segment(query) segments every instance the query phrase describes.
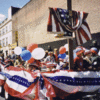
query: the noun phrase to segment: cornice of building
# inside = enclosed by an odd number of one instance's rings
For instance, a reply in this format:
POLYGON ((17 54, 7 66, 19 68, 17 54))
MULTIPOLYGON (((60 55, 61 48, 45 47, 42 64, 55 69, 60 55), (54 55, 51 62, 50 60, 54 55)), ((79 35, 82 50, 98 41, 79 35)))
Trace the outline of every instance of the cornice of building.
POLYGON ((0 25, 0 29, 6 25, 13 20, 11 19, 6 19, 8 20, 4 20, 0 25))

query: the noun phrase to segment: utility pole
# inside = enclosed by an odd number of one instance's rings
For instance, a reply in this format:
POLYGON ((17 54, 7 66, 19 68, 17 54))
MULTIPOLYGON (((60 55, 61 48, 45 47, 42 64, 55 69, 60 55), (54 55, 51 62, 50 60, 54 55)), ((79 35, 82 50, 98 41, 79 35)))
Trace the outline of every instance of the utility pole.
MULTIPOLYGON (((73 69, 73 40, 74 39, 70 38, 68 40, 68 48, 69 60, 69 69, 73 69)), ((69 19, 72 26, 72 0, 67 0, 67 8, 69 12, 70 19, 69 19)))

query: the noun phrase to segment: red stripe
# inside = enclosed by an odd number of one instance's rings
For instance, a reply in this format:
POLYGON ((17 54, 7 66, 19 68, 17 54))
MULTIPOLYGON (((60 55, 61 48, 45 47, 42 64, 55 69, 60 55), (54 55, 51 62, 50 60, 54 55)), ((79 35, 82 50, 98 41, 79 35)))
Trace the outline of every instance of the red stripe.
POLYGON ((34 100, 39 100, 39 80, 36 84, 36 89, 35 96, 34 100))
POLYGON ((80 44, 84 44, 83 43, 80 33, 81 34, 79 31, 81 30, 78 30, 78 33, 80 44))
POLYGON ((84 38, 88 41, 89 40, 91 39, 89 37, 83 29, 83 28, 80 27, 79 30, 84 38))
POLYGON ((76 37, 77 32, 73 32, 75 33, 75 40, 77 45, 78 45, 77 36, 76 37))
POLYGON ((52 31, 52 15, 51 8, 49 8, 50 11, 48 20, 47 31, 53 32, 52 31))
POLYGON ((24 91, 21 95, 22 96, 29 95, 27 94, 31 93, 32 89, 33 89, 37 82, 38 81, 35 82, 24 91))
POLYGON ((54 17, 54 18, 56 29, 57 32, 60 32, 60 28, 58 23, 59 23, 58 19, 56 15, 57 9, 55 8, 56 9, 52 9, 52 14, 54 17))
POLYGON ((9 87, 7 83, 5 83, 4 87, 5 91, 9 93, 11 96, 16 97, 20 97, 21 93, 15 90, 14 89, 9 87))
POLYGON ((29 73, 29 75, 30 73, 32 77, 35 78, 37 77, 34 76, 34 72, 28 70, 24 68, 20 68, 12 66, 10 66, 6 68, 10 71, 25 71, 29 73))
POLYGON ((82 24, 85 25, 90 33, 91 39, 92 37, 91 32, 89 27, 87 23, 85 22, 82 24))
POLYGON ((70 95, 70 94, 64 91, 53 85, 48 81, 48 79, 43 76, 42 76, 44 80, 44 84, 47 90, 47 91, 46 95, 52 99, 54 97, 61 97, 59 98, 63 99, 69 95, 70 95), (49 87, 49 88, 48 89, 48 87, 49 87), (52 93, 53 93, 53 94, 52 95, 52 93))
POLYGON ((88 13, 83 12, 83 21, 87 18, 88 14, 88 13))
POLYGON ((76 37, 75 35, 75 39, 78 46, 79 45, 81 44, 80 41, 78 30, 75 32, 76 37))
POLYGON ((0 78, 0 86, 4 85, 5 81, 6 80, 1 80, 0 78))

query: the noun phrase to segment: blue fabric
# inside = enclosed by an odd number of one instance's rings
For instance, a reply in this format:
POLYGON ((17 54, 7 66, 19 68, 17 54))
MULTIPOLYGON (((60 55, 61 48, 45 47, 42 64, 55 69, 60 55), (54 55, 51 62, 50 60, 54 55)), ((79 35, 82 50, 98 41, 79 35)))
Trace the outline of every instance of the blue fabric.
POLYGON ((0 72, 1 75, 3 75, 9 79, 9 80, 19 84, 23 86, 28 87, 33 83, 37 81, 38 77, 36 79, 35 78, 33 82, 28 82, 28 80, 22 77, 16 75, 12 76, 6 73, 0 72))
POLYGON ((54 77, 45 77, 47 78, 60 83, 63 83, 67 85, 78 86, 82 86, 87 85, 85 86, 90 85, 88 86, 93 85, 100 85, 100 78, 75 78, 74 76, 74 78, 63 76, 56 76, 54 77))

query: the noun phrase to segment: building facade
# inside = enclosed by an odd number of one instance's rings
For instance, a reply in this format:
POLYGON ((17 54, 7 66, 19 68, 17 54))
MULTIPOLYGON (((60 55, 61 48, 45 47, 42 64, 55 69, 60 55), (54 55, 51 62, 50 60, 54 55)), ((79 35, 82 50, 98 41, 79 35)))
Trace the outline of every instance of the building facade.
POLYGON ((15 12, 19 10, 19 8, 16 8, 11 6, 8 10, 8 18, 5 19, 0 25, 0 43, 1 49, 6 57, 8 53, 9 55, 10 52, 10 48, 11 50, 10 46, 12 43, 12 17, 15 12))
MULTIPOLYGON (((56 38, 51 32, 51 34, 47 32, 47 27, 49 12, 49 7, 60 8, 67 9, 67 0, 30 0, 30 2, 29 2, 24 6, 15 14, 14 13, 12 21, 13 25, 12 27, 13 31, 13 37, 14 37, 16 30, 18 33, 18 45, 21 47, 25 47, 29 44, 32 43, 36 43, 40 45, 41 47, 41 45, 45 48, 48 44, 52 44, 53 49, 55 47, 58 47, 67 43, 67 37, 56 38), (53 43, 55 43, 55 45, 54 47, 53 43)), ((95 33, 100 32, 100 27, 99 29, 100 23, 100 17, 99 19, 100 13, 100 8, 99 4, 100 4, 99 0, 72 0, 72 9, 78 11, 84 11, 90 14, 88 15, 87 20, 87 21, 90 27, 91 32, 92 34, 95 33)), ((15 38, 13 38, 13 43, 15 42, 15 38)))

